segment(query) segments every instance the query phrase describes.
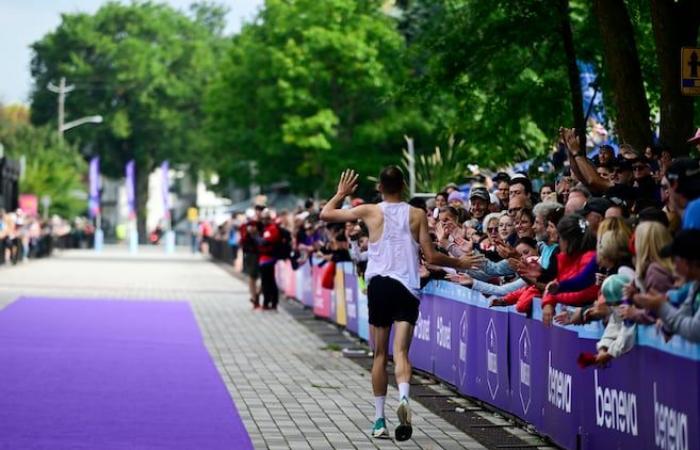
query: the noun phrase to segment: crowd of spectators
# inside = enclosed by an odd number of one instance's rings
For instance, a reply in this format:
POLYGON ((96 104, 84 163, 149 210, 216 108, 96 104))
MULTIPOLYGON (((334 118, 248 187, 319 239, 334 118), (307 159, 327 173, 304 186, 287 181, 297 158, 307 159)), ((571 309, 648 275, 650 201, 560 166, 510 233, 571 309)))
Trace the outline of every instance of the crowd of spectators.
MULTIPOLYGON (((636 324, 654 324, 667 339, 676 334, 691 341, 700 341, 700 162, 690 157, 673 158, 664 146, 640 151, 622 144, 617 153, 611 146, 602 146, 594 159, 585 154, 574 129, 561 129, 560 145, 569 157, 564 169, 552 184, 528 178, 527 174, 500 172, 491 177, 478 177, 468 185, 449 184, 432 198, 414 197, 408 203, 425 211, 433 240, 439 251, 467 261, 469 268, 461 271, 422 263, 421 274, 423 284, 432 279, 445 279, 472 288, 491 298, 491 307, 515 306, 517 311, 531 315, 533 299, 542 298, 542 319, 545 325, 556 323, 573 325, 602 320, 606 328, 590 363, 603 364, 629 350, 634 344, 636 324)), ((323 205, 310 200, 296 211, 275 213, 260 205, 246 217, 237 215, 219 229, 220 237, 244 252, 244 272, 254 275, 277 258, 291 259, 294 269, 302 265, 354 260, 361 276, 367 259, 368 235, 364 223, 324 224, 317 215, 323 205), (279 251, 276 240, 284 229, 291 240, 288 251, 279 251)), ((347 198, 344 207, 352 207, 363 202, 362 198, 347 198)), ((689 143, 689 154, 700 141, 700 131, 689 143)), ((251 284, 251 301, 256 305, 257 290, 251 284)))
POLYGON ((72 224, 56 215, 48 220, 26 215, 20 210, 9 212, 0 209, 0 265, 10 264, 14 265, 25 260, 50 256, 54 248, 84 248, 91 245, 94 228, 89 220, 78 218, 72 224))

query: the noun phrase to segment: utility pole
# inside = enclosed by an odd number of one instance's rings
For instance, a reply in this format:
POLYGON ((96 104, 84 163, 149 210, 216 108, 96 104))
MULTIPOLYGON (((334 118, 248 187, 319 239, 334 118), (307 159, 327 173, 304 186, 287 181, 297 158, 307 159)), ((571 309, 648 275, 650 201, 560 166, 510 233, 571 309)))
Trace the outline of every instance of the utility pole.
POLYGON ((66 86, 66 80, 64 76, 60 78, 59 86, 54 85, 51 81, 46 87, 51 91, 58 94, 58 124, 57 131, 58 129, 59 138, 62 139, 64 130, 65 108, 65 96, 76 88, 72 85, 66 86))

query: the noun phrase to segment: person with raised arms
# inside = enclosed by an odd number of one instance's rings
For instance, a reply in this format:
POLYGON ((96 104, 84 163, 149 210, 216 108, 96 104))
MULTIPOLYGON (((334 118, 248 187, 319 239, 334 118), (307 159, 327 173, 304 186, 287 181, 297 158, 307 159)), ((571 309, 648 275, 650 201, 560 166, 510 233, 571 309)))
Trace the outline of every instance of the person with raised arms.
POLYGON ((438 252, 434 247, 430 236, 425 212, 401 200, 405 185, 403 172, 397 166, 388 166, 381 171, 377 188, 384 200, 378 204, 363 204, 350 209, 338 209, 346 197, 355 192, 358 186, 358 174, 351 170, 346 170, 341 175, 336 194, 330 199, 321 211, 320 218, 327 222, 348 222, 362 220, 367 226, 369 233, 368 263, 365 276, 368 286, 367 290, 370 328, 375 344, 372 372, 372 383, 375 400, 375 420, 372 436, 376 438, 389 438, 384 412, 384 406, 388 382, 386 367, 390 332, 394 325, 393 357, 399 393, 399 405, 397 411, 399 424, 395 430, 396 441, 406 441, 412 436, 411 413, 409 402, 409 385, 412 369, 408 354, 415 324, 419 314, 420 275, 420 251, 428 264, 461 269, 471 268, 483 263, 483 255, 468 255, 460 259, 450 257, 438 252))

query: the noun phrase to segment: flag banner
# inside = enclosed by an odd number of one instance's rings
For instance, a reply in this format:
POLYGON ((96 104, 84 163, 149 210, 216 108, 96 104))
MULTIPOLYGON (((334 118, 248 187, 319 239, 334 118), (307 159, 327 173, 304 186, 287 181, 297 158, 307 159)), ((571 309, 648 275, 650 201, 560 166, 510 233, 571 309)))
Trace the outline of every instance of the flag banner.
POLYGON ((100 214, 100 184, 99 175, 99 157, 95 156, 90 160, 89 167, 89 185, 88 208, 88 214, 91 219, 100 214))
POLYGON ((169 163, 166 159, 161 165, 161 190, 162 202, 165 220, 170 218, 170 210, 169 191, 170 187, 169 180, 169 163))
POLYGON ((136 206, 135 183, 135 164, 134 160, 130 160, 126 165, 125 176, 126 174, 126 188, 128 211, 128 216, 130 220, 136 217, 136 206))

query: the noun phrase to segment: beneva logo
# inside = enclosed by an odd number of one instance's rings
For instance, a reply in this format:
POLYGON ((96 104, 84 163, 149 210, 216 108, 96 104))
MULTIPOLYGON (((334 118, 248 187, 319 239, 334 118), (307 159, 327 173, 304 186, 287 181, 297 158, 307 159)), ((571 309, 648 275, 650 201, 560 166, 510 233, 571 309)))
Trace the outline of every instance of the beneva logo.
POLYGON ((635 394, 619 390, 601 386, 598 381, 598 371, 595 369, 594 374, 596 417, 596 425, 602 428, 612 429, 635 436, 638 436, 637 417, 637 400, 635 394))

